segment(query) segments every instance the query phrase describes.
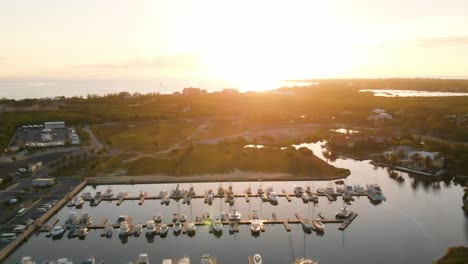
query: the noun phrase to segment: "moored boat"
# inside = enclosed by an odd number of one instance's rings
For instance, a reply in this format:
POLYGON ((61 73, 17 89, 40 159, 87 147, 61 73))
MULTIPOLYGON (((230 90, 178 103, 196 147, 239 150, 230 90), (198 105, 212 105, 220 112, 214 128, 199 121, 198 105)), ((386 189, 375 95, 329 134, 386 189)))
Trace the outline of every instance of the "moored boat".
POLYGON ((220 219, 215 219, 212 224, 213 230, 214 232, 221 233, 223 229, 223 225, 220 219))
POLYGON ((65 228, 63 226, 57 225, 59 226, 54 226, 51 231, 51 235, 54 237, 57 237, 63 235, 64 231, 65 233, 65 228))
POLYGON ((154 221, 151 220, 146 222, 146 234, 149 235, 154 234, 154 233, 156 230, 156 225, 154 221))
POLYGON ((253 233, 259 233, 261 230, 261 225, 260 220, 256 219, 252 221, 250 226, 252 234, 253 233))
POLYGON ((307 218, 301 220, 301 222, 302 226, 304 230, 309 231, 312 229, 312 221, 309 219, 305 219, 307 218))
POLYGON ((256 264, 262 264, 262 258, 260 254, 255 254, 253 257, 253 263, 256 264))
POLYGON ((135 264, 149 264, 149 259, 148 254, 144 253, 141 254, 140 253, 138 259, 133 263, 135 264))
POLYGON ((338 218, 344 219, 345 218, 349 217, 352 212, 350 210, 349 211, 347 207, 345 207, 341 208, 337 213, 336 211, 335 217, 338 218))
POLYGON ((321 220, 319 219, 315 219, 311 221, 313 222, 312 223, 315 228, 320 231, 323 231, 325 226, 321 220))
POLYGON ((237 221, 241 219, 241 213, 239 212, 235 209, 233 209, 229 215, 229 219, 232 221, 237 221))
POLYGON ((175 222, 173 226, 173 232, 176 234, 180 233, 180 232, 182 228, 182 224, 179 222, 175 222))

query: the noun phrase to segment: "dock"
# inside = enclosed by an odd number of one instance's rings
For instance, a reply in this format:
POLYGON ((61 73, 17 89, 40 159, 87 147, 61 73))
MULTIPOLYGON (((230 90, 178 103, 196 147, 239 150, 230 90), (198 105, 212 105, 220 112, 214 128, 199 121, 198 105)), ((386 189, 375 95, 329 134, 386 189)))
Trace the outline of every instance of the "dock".
POLYGON ((283 189, 282 192, 289 203, 290 201, 291 203, 291 200, 290 195, 285 191, 287 190, 283 189))
POLYGON ((100 225, 106 225, 107 221, 108 223, 108 219, 106 216, 105 219, 104 217, 100 223, 100 225))
POLYGON ((328 199, 330 201, 336 201, 337 199, 335 195, 328 192, 324 192, 324 194, 328 199))
POLYGON ((290 232, 291 231, 288 221, 289 223, 289 219, 288 220, 284 220, 283 223, 283 224, 287 232, 290 232))
POLYGON ((148 196, 148 194, 149 193, 145 192, 144 193, 140 200, 138 204, 141 205, 143 204, 145 200, 148 196))
POLYGON ((250 201, 249 196, 246 192, 244 195, 246 203, 247 202, 248 203, 250 201))
POLYGON ((116 205, 119 206, 120 206, 120 205, 128 195, 128 193, 126 192, 124 193, 123 194, 118 201, 116 205))
POLYGON ((353 212, 352 212, 350 216, 342 222, 343 223, 339 226, 339 230, 345 230, 358 215, 357 213, 353 212))

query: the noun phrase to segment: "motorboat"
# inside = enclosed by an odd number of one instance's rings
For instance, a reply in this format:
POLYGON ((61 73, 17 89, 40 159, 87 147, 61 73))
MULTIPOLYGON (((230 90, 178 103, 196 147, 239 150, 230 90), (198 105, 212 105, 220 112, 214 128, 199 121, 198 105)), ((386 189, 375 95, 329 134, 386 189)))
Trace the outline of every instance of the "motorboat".
POLYGON ((36 262, 31 258, 33 257, 27 256, 26 257, 22 257, 22 258, 18 264, 36 264, 36 262))
POLYGON ((352 212, 350 210, 349 211, 347 207, 345 207, 341 208, 337 213, 336 211, 335 217, 338 218, 342 218, 340 219, 347 218, 348 218, 352 212))
POLYGON ((130 229, 129 225, 127 221, 122 221, 120 224, 119 231, 120 235, 126 235, 124 236, 128 235, 128 233, 130 229))
POLYGON ((225 212, 221 212, 220 215, 221 222, 222 221, 226 221, 224 220, 228 219, 228 216, 225 212))
POLYGON ((74 199, 70 199, 67 204, 67 207, 75 207, 76 205, 76 200, 74 199))
POLYGON ((52 236, 55 237, 61 236, 65 231, 65 228, 63 226, 57 225, 59 226, 54 226, 51 231, 52 236))
POLYGON ((310 259, 302 258, 300 259, 298 259, 293 262, 293 264, 318 264, 318 262, 310 259))
POLYGON ((146 234, 149 235, 153 234, 156 230, 156 226, 155 222, 150 220, 146 222, 146 234))
POLYGON ((239 212, 235 209, 233 209, 229 215, 229 219, 232 221, 237 221, 241 219, 241 213, 239 212))
POLYGON ((76 198, 75 199, 75 206, 76 208, 80 208, 82 207, 84 203, 84 199, 82 197, 78 197, 76 198))
POLYGON ((92 222, 90 214, 86 212, 84 212, 81 217, 80 220, 80 224, 84 225, 88 225, 92 224, 92 222))
POLYGON ((140 253, 138 259, 133 263, 135 264, 149 264, 149 259, 148 254, 144 253, 141 254, 140 253))
POLYGON ((155 222, 160 223, 161 222, 163 218, 162 214, 159 214, 155 216, 155 222))
POLYGON ((259 215, 258 211, 254 210, 252 213, 252 219, 259 219, 259 215))
POLYGON ((88 233, 88 228, 86 227, 83 227, 79 228, 77 233, 78 237, 84 238, 88 233))
POLYGON ((215 219, 212 224, 213 228, 213 231, 218 233, 222 232, 223 228, 223 225, 220 219, 215 219))
POLYGON ((207 220, 211 220, 212 218, 212 214, 208 212, 205 212, 202 217, 204 221, 205 220, 206 221, 207 220))
POLYGON ((300 196, 301 196, 304 191, 302 186, 300 186, 294 185, 294 191, 295 195, 300 196))
POLYGON ((179 184, 177 184, 175 189, 173 189, 172 193, 172 197, 182 197, 183 195, 183 194, 180 188, 179 184))
POLYGON ((175 222, 177 221, 179 217, 178 214, 174 213, 172 216, 172 221, 175 222))
POLYGON ((252 233, 259 233, 261 230, 261 224, 260 220, 256 219, 252 221, 250 226, 252 233))
POLYGON ((262 193, 261 196, 261 198, 264 202, 268 200, 268 198, 266 193, 262 193))
POLYGON ((96 263, 96 259, 93 257, 92 256, 88 257, 88 258, 81 262, 81 264, 94 264, 96 263))
POLYGON ((255 254, 253 258, 253 263, 256 264, 262 264, 262 258, 260 254, 255 254))
POLYGON ((271 191, 273 192, 270 192, 269 198, 272 203, 277 203, 278 201, 278 197, 276 193, 277 192, 271 191))
POLYGON ((317 195, 315 194, 310 194, 309 197, 309 201, 313 202, 314 203, 318 203, 319 199, 317 195))
POLYGON ((304 229, 308 231, 312 229, 312 221, 309 219, 305 218, 301 220, 301 223, 304 229))
POLYGON ((17 234, 15 233, 4 233, 0 235, 0 242, 10 242, 16 239, 17 238, 17 234))
POLYGON ((365 193, 365 189, 361 186, 358 184, 356 185, 354 185, 354 191, 355 193, 359 193, 361 194, 365 193))
POLYGON ((104 236, 108 238, 111 238, 113 234, 113 227, 110 225, 108 225, 105 229, 104 236))
POLYGON ((220 186, 218 188, 218 195, 224 195, 224 187, 223 189, 222 184, 220 184, 220 186))
POLYGON ((92 192, 86 192, 82 194, 81 197, 86 200, 89 200, 94 198, 94 193, 92 192))
POLYGON ((137 224, 136 226, 135 224, 134 230, 134 234, 135 236, 139 236, 142 232, 142 228, 143 228, 142 224, 137 224))
POLYGON ((312 220, 312 223, 315 228, 320 231, 324 231, 323 230, 325 226, 321 220, 319 219, 316 219, 312 220))
POLYGON ((148 192, 140 191, 139 193, 139 197, 144 197, 147 193, 148 192))
POLYGON ((368 184, 370 185, 366 185, 367 193, 371 196, 376 200, 382 201, 385 200, 385 197, 384 197, 381 189, 379 185, 377 184, 368 184))
POLYGON ((321 194, 325 193, 325 189, 323 188, 317 188, 316 191, 317 193, 321 194))
POLYGON ((257 193, 260 195, 264 193, 264 191, 262 187, 263 186, 259 186, 257 189, 257 193))
POLYGON ((169 228, 168 224, 164 223, 162 223, 160 227, 160 234, 162 235, 166 235, 168 232, 169 228))
POLYGON ((177 234, 178 232, 179 234, 182 228, 182 224, 179 222, 175 222, 173 226, 173 232, 177 234))
POLYGON ((71 224, 69 225, 75 224, 77 219, 77 215, 76 212, 73 211, 69 213, 69 216, 67 220, 66 219, 66 224, 71 224))
POLYGON ((248 187, 246 191, 247 194, 249 195, 253 194, 252 193, 251 187, 248 187))
POLYGON ((129 217, 128 215, 119 215, 118 220, 117 218, 117 223, 122 223, 120 222, 126 221, 130 218, 129 217))
POLYGON ((217 263, 216 258, 212 257, 208 254, 206 254, 202 255, 202 256, 200 264, 213 264, 217 263))
POLYGON ((189 196, 194 196, 195 194, 194 188, 192 185, 189 189, 189 196))
POLYGON ((304 194, 303 192, 301 196, 303 201, 305 203, 307 203, 309 200, 309 195, 308 194, 304 192, 304 194))
POLYGON ((196 226, 194 222, 190 222, 188 223, 187 224, 187 232, 191 233, 195 232, 196 226))
POLYGON ((110 186, 105 190, 107 191, 103 194, 103 198, 112 198, 114 195, 112 188, 110 186))
POLYGON ((183 258, 179 260, 178 264, 190 264, 190 258, 188 257, 183 257, 183 258))
POLYGON ((185 212, 182 212, 179 217, 179 220, 182 222, 186 222, 187 218, 187 216, 185 212))
POLYGON ((237 231, 238 227, 238 223, 233 221, 229 222, 229 231, 231 234, 237 231))

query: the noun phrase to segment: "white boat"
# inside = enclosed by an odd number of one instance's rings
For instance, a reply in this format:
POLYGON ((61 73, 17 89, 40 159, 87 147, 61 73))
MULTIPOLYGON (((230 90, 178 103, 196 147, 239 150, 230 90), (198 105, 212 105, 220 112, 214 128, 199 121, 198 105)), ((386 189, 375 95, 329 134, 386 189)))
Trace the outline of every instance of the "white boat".
POLYGON ((324 231, 323 230, 325 226, 320 219, 315 219, 311 221, 313 222, 312 223, 315 228, 320 231, 324 231))
POLYGON ((172 216, 172 221, 175 222, 177 221, 179 217, 178 214, 174 213, 172 216))
POLYGON ((202 220, 208 221, 206 220, 211 220, 212 218, 212 214, 208 212, 206 212, 204 213, 202 218, 204 219, 202 220))
POLYGON ((106 191, 103 195, 104 198, 112 198, 114 195, 112 188, 109 186, 106 190, 106 191))
POLYGON ((261 230, 261 224, 260 220, 256 219, 252 220, 250 228, 251 228, 252 233, 259 233, 261 230))
POLYGON ((256 264, 262 264, 262 258, 260 254, 255 254, 253 258, 253 263, 256 264))
POLYGON ((301 196, 303 201, 303 202, 307 203, 309 200, 309 195, 308 194, 304 192, 304 194, 303 192, 301 196))
POLYGON ((336 188, 336 192, 338 193, 342 193, 343 191, 344 190, 342 185, 338 185, 337 183, 336 188))
POLYGON ((173 226, 173 231, 174 233, 178 233, 180 232, 182 228, 182 224, 179 222, 175 222, 173 226))
POLYGON ((75 199, 75 206, 76 208, 80 208, 82 207, 84 203, 84 199, 82 197, 78 197, 76 198, 75 199))
POLYGON ((258 211, 254 210, 252 213, 252 219, 259 219, 259 215, 258 211))
POLYGON ((95 258, 91 256, 92 257, 89 257, 80 263, 83 264, 95 264, 96 262, 95 258))
POLYGON ((191 233, 195 232, 196 227, 195 223, 191 222, 190 221, 187 225, 187 232, 191 233))
POLYGON ((335 217, 338 218, 345 218, 349 217, 352 212, 350 210, 349 211, 347 207, 345 207, 341 208, 337 213, 336 211, 335 217))
POLYGON ((264 191, 262 187, 263 186, 259 186, 257 189, 257 193, 260 195, 264 193, 264 191))
POLYGON ((130 229, 129 225, 127 221, 122 221, 120 224, 119 231, 120 235, 128 235, 128 233, 130 229))
POLYGON ((125 194, 126 193, 122 191, 118 193, 117 197, 118 199, 122 198, 125 194))
POLYGON ((0 235, 0 241, 3 242, 10 242, 16 239, 17 237, 16 233, 4 233, 0 235))
POLYGON ((237 221, 241 219, 241 213, 239 212, 235 209, 233 209, 229 215, 229 219, 232 221, 237 221))
POLYGON ((167 234, 168 230, 169 230, 169 226, 165 223, 162 223, 160 227, 160 234, 163 235, 167 234))
POLYGON ((164 199, 163 200, 163 201, 167 206, 170 202, 170 197, 166 195, 164 199))
POLYGON ((220 215, 220 219, 223 221, 227 220, 228 216, 225 212, 221 212, 220 215))
POLYGON ((120 222, 126 221, 130 218, 129 217, 128 215, 119 215, 118 220, 117 218, 117 223, 122 223, 120 222))
POLYGON ((293 264, 318 264, 318 262, 310 259, 302 258, 300 259, 298 259, 293 262, 293 264))
POLYGON ((61 235, 65 232, 65 228, 63 226, 57 225, 59 226, 54 226, 51 231, 52 236, 56 237, 61 235))
POLYGON ((267 201, 268 199, 268 197, 266 193, 262 193, 261 195, 261 199, 264 201, 267 201))
POLYGON ((304 229, 308 231, 312 229, 312 221, 309 219, 302 219, 301 223, 304 229))
POLYGON ((232 233, 236 232, 238 228, 238 223, 236 222, 231 222, 233 221, 229 222, 229 232, 232 233))
POLYGON ((84 225, 88 225, 92 224, 92 222, 90 214, 86 212, 84 212, 81 217, 80 220, 80 224, 84 225))
POLYGON ((86 192, 84 193, 80 196, 84 199, 93 199, 94 197, 94 193, 92 192, 86 192))
POLYGON ((367 191, 370 196, 371 196, 376 200, 382 201, 385 200, 385 197, 384 197, 381 189, 379 185, 377 184, 368 184, 370 185, 366 185, 367 191))
POLYGON ((212 191, 211 190, 208 192, 207 201, 208 199, 208 204, 209 204, 211 205, 214 199, 214 195, 212 191))
POLYGON ((18 264, 36 264, 36 262, 31 258, 33 257, 27 256, 26 257, 22 257, 22 258, 18 264))
POLYGON ((222 184, 220 184, 220 186, 218 188, 218 195, 224 195, 224 187, 223 189, 222 184))
POLYGON ((134 234, 135 236, 139 236, 142 232, 142 228, 143 228, 142 224, 137 224, 136 226, 135 224, 134 230, 134 234))
POLYGON ((179 264, 190 264, 190 259, 187 257, 183 257, 185 258, 180 259, 178 263, 179 264))
POLYGON ((144 253, 141 254, 140 253, 138 259, 133 263, 135 264, 149 264, 149 259, 148 254, 144 253))
POLYGON ((276 193, 277 192, 272 191, 269 196, 270 201, 274 203, 278 202, 278 197, 276 193))
POLYGON ((298 196, 302 195, 302 194, 304 191, 302 186, 300 186, 294 185, 294 193, 298 196))
POLYGON ((182 197, 182 192, 179 186, 179 184, 177 184, 175 189, 173 189, 172 193, 172 197, 182 197))
POLYGON ((75 224, 77 219, 77 215, 76 212, 73 211, 69 213, 69 216, 67 220, 66 219, 66 224, 75 224))
POLYGON ((182 222, 186 222, 187 218, 187 216, 185 212, 182 212, 179 217, 179 220, 182 222))
POLYGON ((351 185, 346 185, 345 189, 345 193, 346 192, 350 194, 353 194, 354 193, 353 188, 351 185))
POLYGON ((150 235, 154 233, 156 230, 156 226, 155 222, 150 220, 151 221, 147 221, 146 226, 146 234, 150 235))
POLYGON ((57 260, 54 264, 73 264, 73 261, 66 258, 61 258, 57 260))
POLYGON ((155 221, 155 222, 160 223, 161 222, 163 217, 162 214, 158 214, 157 216, 156 214, 155 221))
POLYGON ((223 228, 223 225, 220 219, 215 219, 212 224, 213 226, 213 230, 214 232, 218 232, 218 233, 222 232, 223 228))
POLYGON ((111 238, 113 234, 113 227, 110 225, 108 225, 105 229, 104 237, 105 235, 107 238, 111 238))
POLYGON ((356 185, 354 185, 354 192, 359 193, 365 193, 365 189, 361 186, 358 184, 356 185))
POLYGON ((78 237, 82 237, 82 238, 86 236, 88 233, 88 228, 86 227, 83 227, 79 228, 77 233, 78 237))
POLYGON ((203 256, 202 254, 202 258, 200 264, 215 264, 216 262, 216 258, 212 257, 208 254, 204 254, 203 256))

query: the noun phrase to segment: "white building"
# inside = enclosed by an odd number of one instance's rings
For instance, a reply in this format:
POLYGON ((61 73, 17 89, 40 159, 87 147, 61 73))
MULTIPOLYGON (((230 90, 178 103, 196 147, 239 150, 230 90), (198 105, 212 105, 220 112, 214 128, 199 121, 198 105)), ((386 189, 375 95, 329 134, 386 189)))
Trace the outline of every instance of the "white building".
POLYGON ((44 127, 48 129, 54 129, 61 128, 65 128, 65 122, 63 121, 54 121, 52 122, 44 122, 44 127))
POLYGON ((51 186, 55 184, 55 179, 53 178, 37 178, 32 181, 32 186, 35 187, 44 187, 51 186))

